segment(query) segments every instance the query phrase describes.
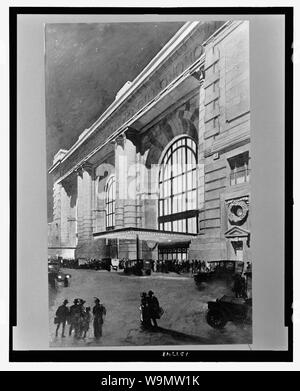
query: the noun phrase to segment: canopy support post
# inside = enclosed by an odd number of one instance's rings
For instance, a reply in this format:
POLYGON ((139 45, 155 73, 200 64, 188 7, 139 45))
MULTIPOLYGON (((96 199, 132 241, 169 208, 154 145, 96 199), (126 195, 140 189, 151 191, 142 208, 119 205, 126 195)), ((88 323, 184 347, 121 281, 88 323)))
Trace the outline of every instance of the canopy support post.
POLYGON ((136 258, 138 261, 139 257, 139 237, 140 236, 136 235, 136 258))

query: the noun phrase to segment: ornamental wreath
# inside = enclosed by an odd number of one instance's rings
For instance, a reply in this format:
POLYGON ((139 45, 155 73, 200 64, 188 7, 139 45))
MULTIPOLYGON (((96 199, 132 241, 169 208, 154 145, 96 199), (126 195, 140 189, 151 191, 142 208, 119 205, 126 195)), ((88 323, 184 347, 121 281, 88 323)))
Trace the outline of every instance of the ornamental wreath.
POLYGON ((240 200, 236 200, 231 203, 228 208, 228 218, 230 222, 235 223, 243 221, 246 217, 248 213, 249 209, 247 203, 244 201, 240 200), (242 210, 240 214, 236 214, 237 207, 240 207, 242 210))

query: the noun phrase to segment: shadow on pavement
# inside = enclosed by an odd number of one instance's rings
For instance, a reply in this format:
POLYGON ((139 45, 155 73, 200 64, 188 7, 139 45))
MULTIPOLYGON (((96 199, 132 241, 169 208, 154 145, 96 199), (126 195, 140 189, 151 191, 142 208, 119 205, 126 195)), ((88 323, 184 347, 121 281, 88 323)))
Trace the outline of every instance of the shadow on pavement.
POLYGON ((207 340, 198 336, 186 334, 181 332, 170 329, 162 328, 163 327, 158 327, 155 332, 159 332, 163 334, 166 334, 172 337, 181 341, 182 342, 190 342, 207 343, 207 340))

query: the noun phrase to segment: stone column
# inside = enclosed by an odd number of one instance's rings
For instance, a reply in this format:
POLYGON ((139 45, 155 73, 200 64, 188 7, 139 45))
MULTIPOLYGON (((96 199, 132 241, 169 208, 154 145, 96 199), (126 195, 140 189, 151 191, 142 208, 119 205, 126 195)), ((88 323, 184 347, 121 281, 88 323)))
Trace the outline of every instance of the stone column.
POLYGON ((115 141, 115 168, 116 190, 116 194, 115 217, 115 225, 116 229, 124 227, 124 209, 125 187, 126 189, 125 182, 127 178, 126 172, 127 170, 127 161, 125 155, 125 147, 124 149, 125 141, 125 135, 120 135, 115 141))
POLYGON ((55 183, 53 187, 53 213, 52 234, 52 238, 51 245, 54 246, 60 247, 61 243, 61 187, 62 187, 61 183, 55 183))
POLYGON ((67 193, 66 189, 63 183, 62 182, 60 190, 61 204, 61 246, 69 246, 69 232, 68 221, 70 209, 70 200, 67 193))
POLYGON ((136 160, 136 147, 131 141, 127 139, 125 135, 122 135, 115 140, 115 164, 116 170, 115 174, 116 178, 116 228, 131 227, 137 227, 136 194, 137 179, 136 160))
POLYGON ((96 213, 95 231, 98 232, 102 232, 106 230, 106 208, 105 201, 104 199, 100 199, 98 200, 97 200, 95 213, 96 213))
POLYGON ((74 247, 75 247, 77 242, 76 235, 77 217, 77 213, 76 209, 77 201, 77 176, 73 175, 69 179, 66 189, 68 197, 68 210, 69 208, 68 217, 68 242, 69 246, 74 247))
MULTIPOLYGON (((128 227, 137 227, 137 169, 136 164, 137 160, 136 153, 136 145, 123 134, 115 140, 115 166, 116 188, 116 221, 115 225, 116 229, 128 227)), ((136 259, 136 240, 119 240, 119 257, 122 258, 136 259)))
POLYGON ((92 166, 86 163, 80 167, 77 172, 78 203, 77 208, 77 214, 78 244, 79 246, 92 240, 93 223, 92 218, 92 199, 93 201, 92 192, 93 187, 92 172, 92 166))
POLYGON ((197 172, 198 194, 197 193, 198 200, 198 205, 197 205, 200 214, 199 225, 198 230, 202 229, 200 221, 202 221, 202 216, 204 209, 204 186, 205 180, 204 165, 205 161, 204 154, 204 140, 205 124, 204 120, 205 114, 205 99, 204 78, 200 79, 199 103, 199 121, 198 144, 198 163, 197 172))
POLYGON ((127 175, 125 175, 126 179, 124 183, 126 187, 126 196, 124 200, 124 227, 137 227, 137 168, 136 151, 136 147, 130 140, 126 139, 124 149, 127 162, 127 175))

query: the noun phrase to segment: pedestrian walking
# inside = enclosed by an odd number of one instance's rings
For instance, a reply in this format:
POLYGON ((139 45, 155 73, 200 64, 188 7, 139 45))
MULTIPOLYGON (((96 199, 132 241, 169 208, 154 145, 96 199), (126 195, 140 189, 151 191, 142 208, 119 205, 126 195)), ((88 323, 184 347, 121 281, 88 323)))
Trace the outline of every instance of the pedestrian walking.
POLYGON ((140 307, 141 313, 141 324, 142 328, 148 329, 151 327, 151 323, 150 316, 148 298, 146 292, 142 292, 141 297, 141 303, 140 307))
POLYGON ((237 274, 234 279, 233 291, 235 294, 236 298, 242 298, 246 299, 247 298, 246 287, 246 282, 245 277, 240 274, 237 274))
POLYGON ((56 312, 55 323, 57 324, 56 331, 56 337, 58 337, 58 333, 61 323, 62 325, 62 332, 61 337, 65 337, 64 333, 65 331, 65 327, 69 317, 69 309, 67 306, 68 302, 69 301, 65 299, 62 305, 58 307, 57 311, 56 312))
POLYGON ((82 315, 81 332, 82 337, 85 338, 86 338, 87 331, 88 332, 91 319, 91 311, 90 313, 91 308, 87 306, 83 314, 82 315))
POLYGON ((159 319, 159 302, 155 295, 154 297, 154 293, 151 289, 148 293, 148 301, 149 311, 150 321, 152 321, 154 327, 156 328, 158 327, 156 318, 157 319, 159 319))
POLYGON ((71 336, 72 332, 72 331, 76 329, 77 315, 77 314, 80 310, 79 305, 79 299, 74 299, 73 304, 70 308, 69 321, 70 325, 69 330, 69 336, 71 336))
POLYGON ((102 329, 104 321, 104 317, 106 314, 106 307, 105 309, 104 305, 100 304, 100 300, 99 298, 95 298, 95 307, 94 305, 93 310, 94 322, 93 320, 94 334, 95 338, 98 339, 102 336, 102 329))

